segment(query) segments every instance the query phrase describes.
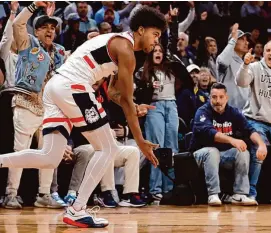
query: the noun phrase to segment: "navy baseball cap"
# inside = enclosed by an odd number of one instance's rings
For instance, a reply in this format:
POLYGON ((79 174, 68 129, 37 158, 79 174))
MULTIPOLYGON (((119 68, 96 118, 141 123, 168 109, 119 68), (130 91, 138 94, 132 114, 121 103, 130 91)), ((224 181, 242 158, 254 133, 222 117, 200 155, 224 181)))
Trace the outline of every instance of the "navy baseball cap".
POLYGON ((34 23, 33 27, 36 29, 40 28, 41 27, 47 23, 48 23, 52 24, 56 26, 58 25, 58 21, 55 19, 46 15, 44 15, 39 17, 38 17, 35 19, 33 25, 34 23))

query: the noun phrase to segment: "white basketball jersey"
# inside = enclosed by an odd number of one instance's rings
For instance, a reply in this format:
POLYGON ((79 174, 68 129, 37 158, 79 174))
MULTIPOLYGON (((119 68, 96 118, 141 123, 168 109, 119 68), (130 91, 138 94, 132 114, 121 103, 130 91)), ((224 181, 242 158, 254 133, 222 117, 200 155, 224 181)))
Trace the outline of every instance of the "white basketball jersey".
POLYGON ((77 83, 81 81, 88 82, 92 85, 101 79, 115 73, 118 69, 118 67, 114 60, 111 57, 108 48, 110 45, 110 41, 115 37, 122 37, 128 39, 134 47, 134 39, 132 33, 128 32, 124 32, 122 33, 113 33, 101 35, 93 38, 87 41, 79 47, 76 50, 67 60, 57 71, 58 73, 72 81, 77 83))

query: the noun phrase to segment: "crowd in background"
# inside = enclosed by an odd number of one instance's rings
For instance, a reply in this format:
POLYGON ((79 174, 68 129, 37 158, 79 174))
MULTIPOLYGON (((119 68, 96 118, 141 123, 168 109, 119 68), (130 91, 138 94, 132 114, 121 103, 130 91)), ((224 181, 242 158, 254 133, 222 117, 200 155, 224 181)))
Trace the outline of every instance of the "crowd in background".
MULTIPOLYGON (((158 144, 162 148, 171 148, 172 153, 189 150, 195 151, 202 148, 216 147, 218 151, 208 151, 215 157, 219 153, 238 146, 232 142, 230 147, 220 148, 213 140, 205 142, 201 133, 212 138, 211 129, 233 136, 236 125, 248 120, 247 124, 237 126, 244 131, 248 130, 251 136, 256 131, 267 145, 271 142, 271 120, 269 106, 271 102, 271 65, 271 45, 267 43, 271 37, 271 3, 258 1, 198 2, 126 2, 77 2, 56 2, 49 8, 31 12, 28 2, 5 2, 0 5, 0 79, 1 137, 0 154, 30 148, 33 138, 40 143, 43 111, 42 100, 43 89, 47 82, 56 71, 80 45, 98 35, 109 33, 120 33, 129 30, 129 17, 144 4, 153 7, 165 15, 168 27, 151 53, 147 55, 140 51, 135 53, 137 63, 134 75, 134 98, 136 103, 150 104, 157 107, 140 120, 145 139, 158 144), (205 121, 214 104, 208 110, 208 105, 213 99, 215 90, 226 90, 229 97, 225 103, 236 109, 229 115, 237 118, 217 119, 213 112, 210 116, 210 129, 205 121), (194 140, 201 140, 201 145, 191 149, 183 144, 185 135, 193 131, 192 148, 194 140), (46 22, 51 22, 54 27, 43 34, 41 29, 46 22), (40 85, 39 90, 31 94, 29 85, 40 85), (46 40, 53 36, 53 49, 46 45, 46 40), (39 54, 39 46, 48 51, 47 55, 39 54), (225 85, 211 87, 218 82, 225 85), (247 53, 252 54, 254 59, 249 59, 247 53), (29 86, 25 84, 23 78, 28 80, 29 86), (41 19, 46 14, 49 18, 41 19), (23 69, 28 66, 28 71, 23 69)), ((62 162, 73 162, 74 166, 69 188, 64 199, 58 195, 57 170, 43 169, 39 170, 39 192, 35 203, 35 207, 61 208, 74 201, 88 163, 94 152, 92 146, 88 144, 78 130, 74 127, 62 162)), ((126 206, 142 206, 146 204, 143 197, 139 195, 140 174, 140 169, 147 165, 144 156, 138 158, 131 152, 131 156, 117 158, 101 181, 101 192, 97 199, 100 205, 107 207, 126 206), (115 185, 123 186, 122 193, 116 191, 115 185)), ((235 193, 248 196, 249 200, 242 196, 244 204, 254 204, 257 196, 256 187, 263 159, 258 155, 264 148, 252 138, 252 143, 246 155, 246 169, 239 163, 235 165, 246 178, 236 176, 235 193), (244 181, 241 185, 240 179, 244 181)), ((110 77, 106 77, 93 86, 98 100, 102 105, 109 117, 110 125, 119 143, 136 146, 121 108, 110 100, 107 93, 110 77)), ((164 194, 173 189, 173 182, 158 169, 150 165, 148 190, 153 200, 160 201, 164 194)), ((22 208, 23 201, 17 194, 23 169, 9 169, 6 192, 3 201, 3 206, 7 208, 22 208)), ((206 172, 219 166, 219 161, 210 161, 196 153, 195 157, 199 165, 204 161, 206 180, 209 198, 208 202, 212 205, 220 204, 217 198, 219 182, 211 179, 212 174, 206 172)), ((169 176, 174 178, 174 170, 170 169, 169 176)), ((239 156, 233 155, 236 161, 239 156)))

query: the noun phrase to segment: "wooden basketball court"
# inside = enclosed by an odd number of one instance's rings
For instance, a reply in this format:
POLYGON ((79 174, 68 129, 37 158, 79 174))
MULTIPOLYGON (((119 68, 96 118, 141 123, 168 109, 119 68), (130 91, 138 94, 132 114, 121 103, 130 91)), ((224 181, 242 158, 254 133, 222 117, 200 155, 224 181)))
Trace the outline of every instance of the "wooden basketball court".
POLYGON ((239 233, 244 232, 248 233, 261 232, 271 232, 271 205, 263 205, 256 207, 245 207, 226 205, 219 207, 211 207, 205 206, 184 207, 168 206, 152 206, 140 208, 131 208, 103 209, 99 212, 99 216, 107 218, 110 222, 109 227, 102 229, 88 229, 76 228, 65 225, 62 221, 63 210, 59 210, 35 208, 25 208, 22 210, 14 210, 0 209, 0 232, 15 233, 65 233, 82 232, 105 233, 145 233, 196 232, 220 233, 224 232, 239 233))

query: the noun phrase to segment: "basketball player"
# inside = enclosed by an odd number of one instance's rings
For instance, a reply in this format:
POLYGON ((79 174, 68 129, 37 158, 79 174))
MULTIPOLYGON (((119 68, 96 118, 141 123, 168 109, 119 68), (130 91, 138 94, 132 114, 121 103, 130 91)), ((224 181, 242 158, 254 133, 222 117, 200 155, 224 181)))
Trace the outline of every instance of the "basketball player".
MULTIPOLYGON (((67 143, 68 138, 73 125, 82 129, 82 133, 94 148, 96 152, 86 169, 85 176, 80 187, 78 197, 74 204, 67 208, 63 221, 68 224, 80 227, 104 227, 108 225, 108 220, 98 218, 85 208, 89 197, 105 173, 108 166, 117 154, 126 152, 126 146, 117 146, 116 141, 111 133, 105 112, 94 96, 94 91, 91 86, 102 78, 118 72, 118 78, 113 81, 109 88, 110 98, 122 107, 135 140, 143 154, 157 167, 158 161, 152 152, 156 145, 144 139, 138 123, 137 110, 133 101, 133 75, 136 61, 134 55, 134 51, 142 50, 147 53, 151 52, 166 27, 166 22, 164 16, 153 8, 142 6, 131 16, 130 27, 133 33, 127 32, 116 34, 112 33, 98 36, 86 42, 77 49, 57 71, 50 81, 46 85, 43 98, 45 109, 43 125, 44 142, 42 150, 25 150, 0 156, 1 167, 24 168, 56 168, 62 159, 67 143)), ((48 2, 34 2, 36 7, 47 7, 48 2)), ((139 155, 138 149, 134 147, 133 153, 139 155)), ((151 107, 145 106, 144 111, 147 111, 151 107)))

